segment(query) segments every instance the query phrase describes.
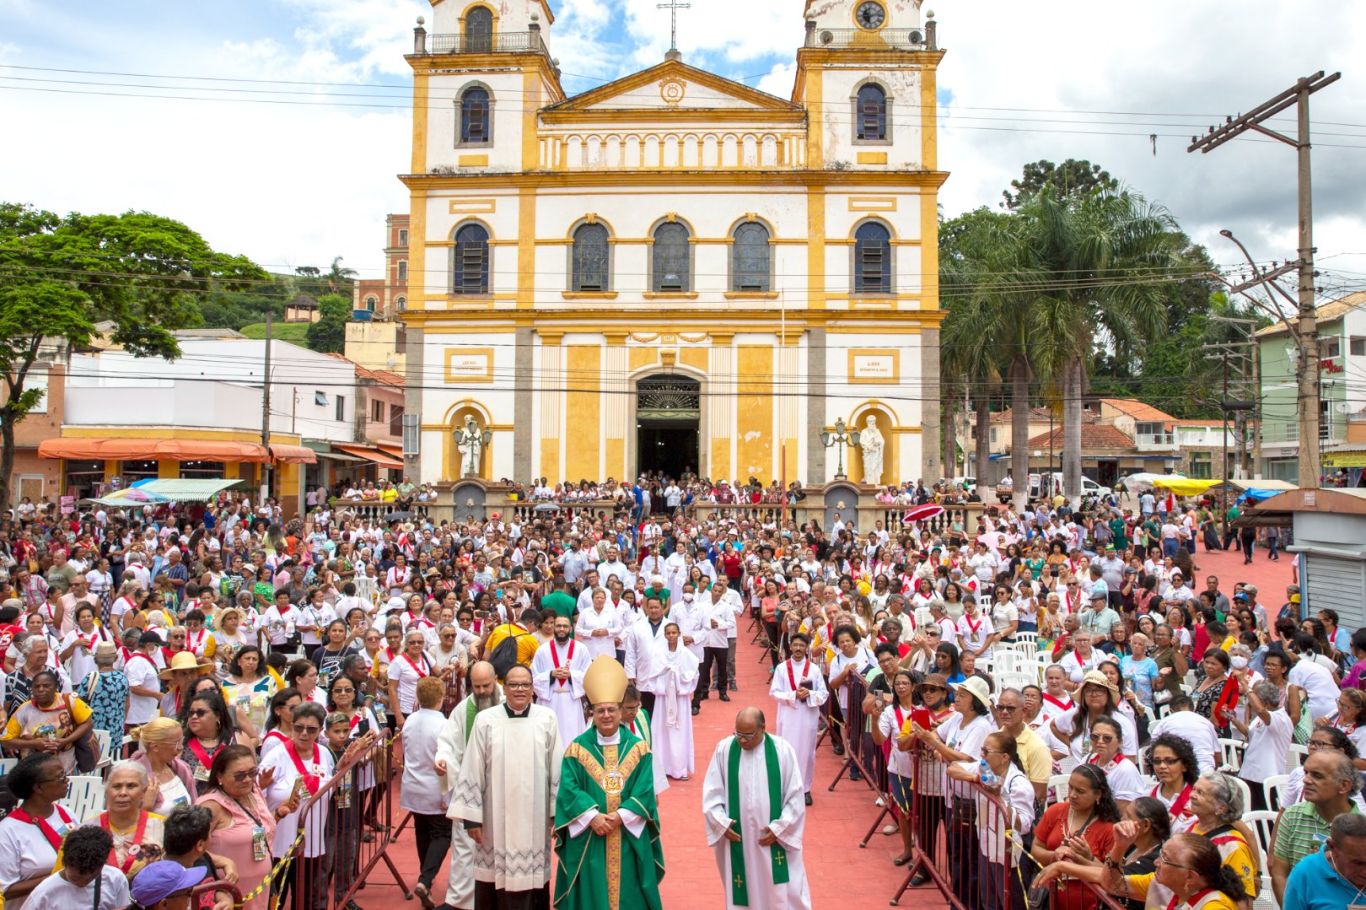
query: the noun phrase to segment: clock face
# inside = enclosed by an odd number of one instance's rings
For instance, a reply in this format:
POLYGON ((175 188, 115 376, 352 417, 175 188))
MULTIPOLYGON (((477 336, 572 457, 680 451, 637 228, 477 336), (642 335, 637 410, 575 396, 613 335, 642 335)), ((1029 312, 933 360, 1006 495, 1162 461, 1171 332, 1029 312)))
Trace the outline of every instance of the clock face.
POLYGON ((876 29, 882 26, 885 18, 885 10, 879 3, 869 0, 858 7, 855 17, 860 27, 867 29, 876 29))

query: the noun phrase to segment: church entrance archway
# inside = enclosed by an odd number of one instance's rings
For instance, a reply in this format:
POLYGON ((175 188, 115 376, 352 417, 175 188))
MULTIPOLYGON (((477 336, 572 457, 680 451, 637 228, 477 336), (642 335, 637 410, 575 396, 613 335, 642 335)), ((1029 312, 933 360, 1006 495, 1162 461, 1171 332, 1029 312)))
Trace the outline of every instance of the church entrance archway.
POLYGON ((701 387, 699 381, 683 376, 673 374, 642 377, 636 384, 636 433, 637 473, 661 472, 677 479, 685 472, 698 473, 701 423, 701 387))

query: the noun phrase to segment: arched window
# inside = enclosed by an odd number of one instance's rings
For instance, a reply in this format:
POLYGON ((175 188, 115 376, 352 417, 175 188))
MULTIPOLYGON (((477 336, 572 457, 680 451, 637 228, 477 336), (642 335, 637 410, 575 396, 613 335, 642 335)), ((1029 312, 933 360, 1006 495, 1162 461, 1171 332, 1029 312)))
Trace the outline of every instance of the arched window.
POLYGON ((377 298, 373 296, 367 296, 365 299, 365 309, 370 312, 375 312, 377 305, 377 298))
POLYGON ((406 260, 399 260, 397 267, 397 281, 405 283, 408 279, 408 264, 406 260))
POLYGON ((488 143, 491 137, 490 98, 488 91, 480 86, 472 86, 462 93, 460 99, 460 144, 481 144, 488 143))
POLYGON ((732 291, 768 292, 770 288, 771 254, 769 230, 760 223, 749 222, 736 227, 732 252, 732 291))
POLYGON ((606 228, 599 224, 584 224, 575 230, 573 237, 572 266, 572 291, 607 291, 609 287, 609 236, 606 228))
POLYGON ((855 234, 854 265, 854 291, 864 293, 890 293, 892 289, 890 232, 885 226, 876 222, 866 222, 858 228, 855 234))
POLYGON ((395 306, 398 311, 402 312, 406 310, 406 297, 400 296, 395 298, 395 306))
POLYGON ((887 107, 886 94, 880 86, 873 84, 865 84, 858 90, 856 105, 856 139, 867 141, 878 141, 887 139, 887 107))
POLYGON ((489 233, 479 224, 467 224, 456 231, 453 260, 452 294, 487 294, 489 290, 489 233))
POLYGON ((488 52, 492 50, 493 21, 492 12, 486 7, 479 6, 470 9, 465 18, 465 35, 466 51, 475 53, 488 52))
POLYGON ((674 222, 665 222, 654 231, 653 256, 653 290, 657 292, 685 292, 690 290, 690 256, 689 231, 684 225, 674 222))

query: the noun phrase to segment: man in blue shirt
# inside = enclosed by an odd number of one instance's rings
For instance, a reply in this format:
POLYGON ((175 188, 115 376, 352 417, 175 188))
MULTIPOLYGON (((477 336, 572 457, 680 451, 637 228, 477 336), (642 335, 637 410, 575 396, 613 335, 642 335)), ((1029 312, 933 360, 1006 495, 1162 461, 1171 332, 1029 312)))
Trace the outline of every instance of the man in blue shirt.
POLYGON ((1343 910, 1366 906, 1366 814, 1348 813, 1337 816, 1331 827, 1329 838, 1321 851, 1308 855, 1294 866, 1289 876, 1281 906, 1298 910, 1343 910))

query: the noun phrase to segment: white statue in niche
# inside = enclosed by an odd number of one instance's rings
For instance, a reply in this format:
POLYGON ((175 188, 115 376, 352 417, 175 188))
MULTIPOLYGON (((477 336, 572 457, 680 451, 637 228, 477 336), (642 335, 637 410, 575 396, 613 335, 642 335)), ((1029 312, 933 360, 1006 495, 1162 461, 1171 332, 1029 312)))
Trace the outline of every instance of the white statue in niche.
POLYGON ((885 442, 881 433, 878 429, 876 416, 870 414, 866 419, 864 428, 859 432, 859 445, 863 461, 863 484, 880 485, 882 476, 885 442))

